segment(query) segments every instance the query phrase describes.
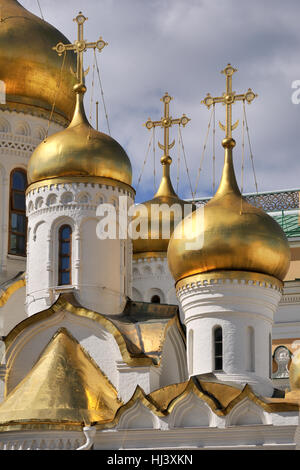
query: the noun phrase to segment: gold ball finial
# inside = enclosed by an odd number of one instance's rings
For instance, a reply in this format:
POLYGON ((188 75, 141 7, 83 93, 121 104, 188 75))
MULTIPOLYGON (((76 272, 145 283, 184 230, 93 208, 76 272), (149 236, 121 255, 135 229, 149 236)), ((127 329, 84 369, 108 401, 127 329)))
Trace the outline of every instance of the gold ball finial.
POLYGON ((172 162, 172 158, 169 156, 163 155, 165 156, 161 157, 161 161, 160 159, 162 165, 170 165, 172 162))
POLYGON ((229 137, 222 139, 222 146, 225 148, 231 148, 231 149, 235 147, 236 143, 234 139, 230 137, 229 137))
POLYGON ((85 94, 85 93, 87 90, 86 86, 82 83, 78 83, 74 85, 73 90, 75 93, 80 94, 85 94))

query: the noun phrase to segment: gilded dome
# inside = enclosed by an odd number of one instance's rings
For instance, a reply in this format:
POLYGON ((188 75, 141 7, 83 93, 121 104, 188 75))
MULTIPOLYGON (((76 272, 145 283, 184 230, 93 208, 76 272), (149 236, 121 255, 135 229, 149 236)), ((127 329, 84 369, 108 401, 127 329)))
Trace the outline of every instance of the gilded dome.
POLYGON ((103 133, 97 131, 91 127, 86 117, 83 104, 83 95, 86 89, 84 85, 76 85, 75 89, 77 96, 76 106, 73 118, 70 124, 66 129, 50 136, 37 147, 30 158, 27 171, 28 183, 30 184, 49 179, 65 177, 101 177, 108 178, 119 181, 126 184, 131 185, 132 175, 132 169, 130 161, 126 153, 119 143, 109 136, 103 133))
MULTIPOLYGON (((133 252, 135 257, 146 256, 154 256, 157 254, 166 255, 170 238, 174 230, 174 225, 176 226, 183 218, 185 214, 184 211, 186 207, 191 205, 180 199, 175 192, 172 185, 169 172, 171 159, 168 157, 167 163, 163 163, 163 176, 158 190, 153 199, 152 199, 141 204, 147 209, 137 215, 140 221, 141 233, 146 235, 148 238, 139 238, 133 241, 133 252), (169 209, 175 204, 177 208, 176 212, 169 209), (162 208, 158 212, 158 206, 162 208), (164 227, 167 228, 164 234, 164 227), (170 219, 170 225, 168 222, 170 219)), ((138 212, 139 206, 136 209, 138 212)))
POLYGON ((64 120, 70 121, 74 110, 75 98, 71 88, 76 82, 75 77, 71 74, 70 67, 76 72, 76 58, 74 53, 68 51, 65 62, 64 69, 58 93, 57 84, 60 78, 63 59, 52 49, 57 43, 62 42, 67 45, 69 41, 58 30, 48 23, 29 12, 15 0, 1 0, 0 41, 0 80, 4 82, 6 90, 6 105, 0 105, 19 110, 44 111, 50 111, 56 95, 56 103, 55 112, 62 116, 64 120))
POLYGON ((236 143, 232 138, 222 140, 225 151, 225 161, 221 183, 215 195, 204 207, 199 208, 189 217, 184 220, 183 227, 180 223, 175 230, 169 244, 168 253, 168 260, 170 271, 176 281, 197 274, 227 270, 234 271, 245 271, 265 274, 283 280, 290 264, 290 250, 286 236, 276 221, 262 210, 251 205, 242 197, 236 181, 232 159, 232 149, 236 143), (188 246, 187 243, 194 243, 194 247, 188 246))

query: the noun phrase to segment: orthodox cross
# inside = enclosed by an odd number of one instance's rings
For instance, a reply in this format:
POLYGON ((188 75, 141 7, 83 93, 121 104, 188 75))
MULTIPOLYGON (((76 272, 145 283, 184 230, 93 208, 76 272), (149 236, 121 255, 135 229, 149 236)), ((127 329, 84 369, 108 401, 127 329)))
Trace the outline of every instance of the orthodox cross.
POLYGON ((61 56, 65 51, 69 50, 74 51, 77 55, 77 78, 79 83, 82 84, 84 72, 83 71, 83 52, 90 48, 96 49, 96 48, 100 51, 108 44, 100 37, 97 42, 88 42, 84 39, 83 32, 84 26, 85 21, 89 19, 83 15, 82 12, 79 12, 78 16, 72 20, 77 22, 78 28, 78 38, 74 42, 74 44, 64 44, 61 42, 56 45, 53 49, 61 56))
POLYGON ((170 145, 169 140, 169 129, 171 126, 176 124, 181 125, 184 127, 190 120, 184 113, 181 118, 173 119, 169 114, 169 106, 170 102, 173 98, 166 92, 164 96, 160 99, 164 104, 164 115, 160 121, 153 121, 149 118, 145 124, 146 128, 150 130, 151 128, 159 126, 164 128, 164 142, 163 146, 159 141, 158 143, 159 147, 165 152, 163 158, 165 157, 170 159, 169 154, 169 150, 175 145, 175 139, 170 145))
POLYGON ((237 70, 230 65, 232 64, 228 64, 225 69, 220 72, 226 75, 226 90, 221 97, 213 97, 208 93, 206 97, 201 102, 209 108, 216 103, 221 103, 226 106, 226 122, 225 126, 219 121, 220 128, 226 132, 226 138, 232 138, 232 132, 238 125, 239 121, 236 121, 232 126, 232 105, 237 101, 246 101, 250 104, 257 95, 249 88, 245 94, 236 94, 236 92, 232 91, 232 76, 237 70))

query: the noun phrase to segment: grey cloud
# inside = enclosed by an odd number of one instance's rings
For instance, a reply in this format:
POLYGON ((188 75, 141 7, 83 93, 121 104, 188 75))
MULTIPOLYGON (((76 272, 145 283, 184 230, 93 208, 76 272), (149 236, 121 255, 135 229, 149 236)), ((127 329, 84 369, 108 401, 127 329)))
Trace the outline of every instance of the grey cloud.
MULTIPOLYGON (((300 107, 291 103, 291 82, 300 78, 299 48, 300 44, 300 3, 296 0, 281 1, 277 0, 154 0, 87 0, 83 5, 82 0, 72 0, 61 2, 54 0, 39 0, 46 20, 53 24, 72 40, 76 37, 76 29, 72 19, 82 7, 89 20, 86 24, 85 36, 92 41, 101 35, 110 44, 99 56, 103 84, 113 135, 126 149, 131 159, 134 170, 134 184, 136 184, 146 151, 150 135, 142 125, 150 115, 153 120, 162 116, 161 97, 166 90, 173 96, 171 112, 174 117, 185 113, 193 119, 183 131, 184 141, 194 188, 210 112, 199 103, 208 92, 216 96, 224 91, 225 81, 220 72, 229 61, 240 70, 234 77, 234 91, 246 91, 250 86, 259 96, 247 110, 259 190, 272 190, 298 187, 300 172, 299 143, 300 107)), ((212 141, 210 136, 199 186, 199 195, 210 194, 212 189, 212 141)), ((137 201, 153 196, 153 157, 151 153, 137 196, 137 201)), ((233 133, 237 143, 235 154, 237 177, 241 180, 241 133, 242 111, 241 104, 236 104, 234 114, 236 119, 240 119, 240 127, 233 133)), ((220 179, 223 157, 221 144, 223 133, 217 128, 216 137, 216 180, 220 179)), ((181 154, 180 196, 190 197, 189 186, 181 154)), ((245 191, 255 191, 251 166, 248 160, 245 170, 245 191)), ((39 14, 36 0, 21 0, 22 5, 39 14)), ((219 105, 216 114, 217 120, 224 121, 224 108, 219 105)), ((175 187, 177 151, 172 154, 174 162, 172 172, 175 187)), ((85 56, 86 65, 91 64, 93 57, 88 52, 85 56)), ((160 151, 156 148, 156 166, 158 172, 160 151)), ((101 113, 101 129, 106 132, 105 121, 101 113)), ((171 134, 177 140, 177 129, 171 134)), ((90 88, 91 72, 87 82, 90 88)), ((89 108, 89 95, 85 101, 89 108)), ((97 97, 101 102, 98 88, 97 97)), ((249 159, 248 149, 245 158, 249 159)))

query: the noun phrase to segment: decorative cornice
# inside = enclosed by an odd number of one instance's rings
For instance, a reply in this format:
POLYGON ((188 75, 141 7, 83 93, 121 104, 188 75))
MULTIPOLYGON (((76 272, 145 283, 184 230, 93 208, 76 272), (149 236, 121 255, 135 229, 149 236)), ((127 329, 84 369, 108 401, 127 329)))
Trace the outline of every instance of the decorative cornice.
POLYGON ((143 261, 151 261, 152 259, 156 259, 165 260, 167 257, 167 252, 143 252, 139 253, 134 253, 133 256, 133 260, 134 262, 143 261))
MULTIPOLYGON (((50 115, 51 113, 51 109, 47 110, 40 107, 31 105, 7 101, 7 104, 0 104, 0 110, 19 113, 45 119, 45 120, 49 120, 50 115)), ((60 114, 54 112, 52 116, 52 122, 53 122, 63 127, 67 127, 70 122, 67 118, 60 114)))
POLYGON ((135 192, 134 188, 127 184, 110 178, 100 177, 90 177, 86 176, 68 177, 63 178, 57 178, 49 179, 30 184, 26 191, 26 196, 42 188, 52 189, 50 188, 54 186, 56 189, 58 185, 71 184, 84 184, 85 186, 98 184, 100 189, 103 187, 115 189, 116 188, 133 197, 135 196, 135 192))
POLYGON ((192 291, 198 287, 205 287, 213 285, 245 285, 249 286, 271 288, 282 292, 283 283, 277 279, 271 276, 265 274, 242 271, 223 271, 213 272, 214 271, 203 274, 198 274, 179 280, 176 285, 176 290, 178 294, 185 292, 192 291))
POLYGON ((300 294, 283 294, 283 295, 280 301, 280 304, 300 304, 300 294))

